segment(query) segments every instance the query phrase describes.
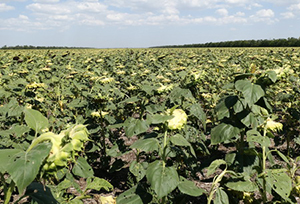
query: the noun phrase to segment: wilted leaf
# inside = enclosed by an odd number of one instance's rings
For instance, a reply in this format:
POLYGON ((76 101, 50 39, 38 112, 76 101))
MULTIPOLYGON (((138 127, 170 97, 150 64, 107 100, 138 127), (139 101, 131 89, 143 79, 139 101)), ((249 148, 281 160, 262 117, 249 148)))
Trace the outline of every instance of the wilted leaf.
POLYGON ((226 185, 227 187, 236 191, 247 192, 253 192, 257 190, 258 190, 258 188, 256 184, 250 181, 239 181, 235 182, 228 182, 226 185))
POLYGON ((72 170, 73 173, 78 176, 85 178, 92 177, 94 174, 92 167, 89 165, 85 158, 81 157, 79 157, 76 161, 76 162, 72 170))
POLYGON ((226 164, 226 161, 219 159, 215 160, 214 160, 207 169, 207 176, 209 176, 213 174, 214 172, 215 174, 216 169, 219 168, 220 165, 226 164))
POLYGON ((113 187, 109 182, 104 179, 96 177, 91 177, 93 178, 88 178, 87 180, 87 184, 86 189, 94 190, 99 191, 103 189, 106 189, 104 190, 109 191, 113 189, 113 187))

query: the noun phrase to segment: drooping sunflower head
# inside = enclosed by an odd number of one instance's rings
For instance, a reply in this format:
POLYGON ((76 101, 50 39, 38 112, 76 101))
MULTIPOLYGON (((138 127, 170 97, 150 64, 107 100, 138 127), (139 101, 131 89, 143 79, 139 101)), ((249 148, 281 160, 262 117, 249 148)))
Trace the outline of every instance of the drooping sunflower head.
POLYGON ((282 130, 283 128, 283 124, 279 122, 276 122, 270 118, 267 119, 266 127, 268 130, 275 131, 277 132, 282 130))

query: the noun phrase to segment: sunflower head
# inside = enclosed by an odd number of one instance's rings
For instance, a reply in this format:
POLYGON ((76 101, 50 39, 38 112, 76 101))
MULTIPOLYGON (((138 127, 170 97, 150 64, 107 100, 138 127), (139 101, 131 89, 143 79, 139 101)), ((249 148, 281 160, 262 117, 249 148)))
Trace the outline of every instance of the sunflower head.
POLYGON ((188 118, 187 114, 181 109, 176 109, 172 111, 170 109, 166 111, 170 115, 174 117, 168 121, 168 128, 171 130, 182 129, 187 122, 187 118, 188 118))
POLYGON ((283 129, 283 125, 282 123, 273 121, 271 118, 269 118, 267 119, 266 128, 271 131, 277 131, 275 132, 280 131, 283 129))

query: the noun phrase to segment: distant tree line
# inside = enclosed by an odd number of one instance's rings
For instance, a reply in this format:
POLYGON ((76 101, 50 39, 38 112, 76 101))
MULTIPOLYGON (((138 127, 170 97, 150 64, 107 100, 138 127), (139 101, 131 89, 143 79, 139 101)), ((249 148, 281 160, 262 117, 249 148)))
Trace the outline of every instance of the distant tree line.
POLYGON ((1 49, 92 49, 88 47, 75 47, 59 46, 40 46, 24 45, 8 46, 4 45, 1 49))
POLYGON ((157 48, 183 48, 204 47, 296 47, 300 46, 300 36, 299 38, 295 38, 291 37, 292 38, 282 39, 275 39, 269 40, 265 39, 263 40, 240 40, 232 41, 216 42, 212 42, 200 44, 191 44, 177 45, 161 46, 157 46, 157 48))

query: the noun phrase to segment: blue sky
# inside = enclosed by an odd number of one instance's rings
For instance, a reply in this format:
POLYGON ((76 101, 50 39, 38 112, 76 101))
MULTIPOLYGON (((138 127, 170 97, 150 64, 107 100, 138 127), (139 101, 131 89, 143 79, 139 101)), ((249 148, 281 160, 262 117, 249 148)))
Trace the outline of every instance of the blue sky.
POLYGON ((172 45, 250 39, 266 39, 296 37, 300 38, 300 0, 170 0, 0 0, 0 46, 30 45, 39 46, 76 46, 106 48, 131 47, 146 47, 162 45, 172 45))

